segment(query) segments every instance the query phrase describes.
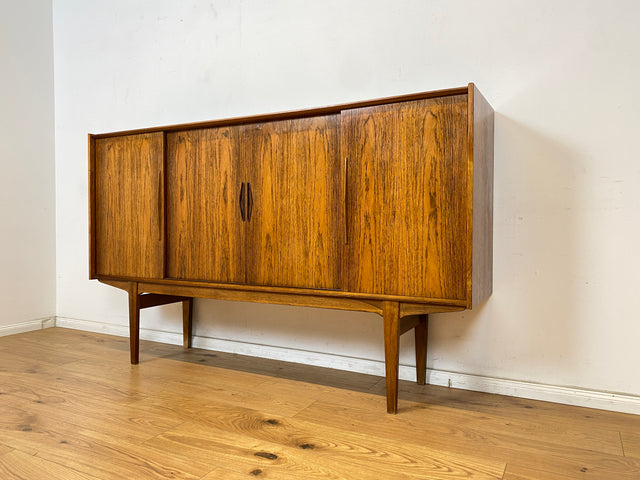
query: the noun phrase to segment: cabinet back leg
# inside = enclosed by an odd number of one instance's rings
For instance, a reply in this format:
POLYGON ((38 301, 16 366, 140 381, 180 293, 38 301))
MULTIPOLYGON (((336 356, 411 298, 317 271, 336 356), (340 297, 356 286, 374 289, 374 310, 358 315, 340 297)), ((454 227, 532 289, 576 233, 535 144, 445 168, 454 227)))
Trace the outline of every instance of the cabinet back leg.
POLYGON ((139 331, 140 309, 140 296, 138 292, 138 284, 134 282, 130 284, 128 291, 129 309, 130 350, 131 364, 139 364, 139 331))
POLYGON ((419 316, 419 322, 414 329, 416 354, 416 372, 417 384, 422 385, 426 385, 426 360, 428 336, 428 315, 424 314, 419 316))
POLYGON ((193 298, 186 299, 182 302, 183 312, 183 346, 187 349, 192 347, 192 328, 193 306, 193 298))

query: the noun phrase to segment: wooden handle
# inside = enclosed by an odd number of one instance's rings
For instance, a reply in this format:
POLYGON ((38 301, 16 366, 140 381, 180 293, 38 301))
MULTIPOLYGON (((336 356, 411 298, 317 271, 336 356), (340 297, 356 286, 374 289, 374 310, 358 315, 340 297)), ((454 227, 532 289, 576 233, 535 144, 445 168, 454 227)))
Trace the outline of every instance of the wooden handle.
POLYGON ((163 205, 164 204, 163 199, 164 195, 163 188, 163 179, 162 172, 158 172, 158 183, 157 204, 158 224, 158 228, 159 240, 162 241, 163 235, 164 224, 163 205))
POLYGON ((345 157, 344 161, 343 182, 343 207, 344 229, 344 244, 348 246, 348 225, 347 221, 348 217, 348 196, 347 192, 348 184, 348 157, 345 157))
POLYGON ((245 221, 246 217, 245 208, 245 184, 246 183, 242 182, 240 192, 239 200, 240 208, 240 212, 242 221, 245 221))

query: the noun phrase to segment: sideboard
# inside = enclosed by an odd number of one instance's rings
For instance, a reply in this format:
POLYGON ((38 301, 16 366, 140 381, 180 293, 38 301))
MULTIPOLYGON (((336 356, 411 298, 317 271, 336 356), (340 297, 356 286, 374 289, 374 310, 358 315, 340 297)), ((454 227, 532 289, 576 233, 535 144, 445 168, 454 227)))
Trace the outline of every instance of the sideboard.
POLYGON ((397 412, 399 336, 414 329, 416 352, 417 382, 425 384, 428 314, 466 310, 484 301, 492 292, 493 110, 473 84, 463 87, 297 111, 89 135, 89 199, 90 277, 128 292, 131 364, 139 362, 139 321, 141 308, 182 301, 184 346, 191 347, 193 298, 197 297, 374 312, 382 316, 383 323, 388 413, 397 412))

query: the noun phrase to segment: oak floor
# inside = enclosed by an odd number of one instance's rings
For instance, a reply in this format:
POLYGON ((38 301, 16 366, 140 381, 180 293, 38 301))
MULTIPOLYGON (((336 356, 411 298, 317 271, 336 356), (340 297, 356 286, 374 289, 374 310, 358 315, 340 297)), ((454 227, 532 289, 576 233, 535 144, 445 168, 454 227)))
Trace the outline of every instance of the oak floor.
POLYGON ((386 415, 383 378, 378 377, 195 349, 184 351, 181 347, 141 341, 141 364, 133 367, 128 362, 128 339, 59 328, 54 328, 0 338, 0 480, 191 479, 455 479, 552 480, 563 479, 640 479, 640 416, 401 382, 399 415, 386 415))

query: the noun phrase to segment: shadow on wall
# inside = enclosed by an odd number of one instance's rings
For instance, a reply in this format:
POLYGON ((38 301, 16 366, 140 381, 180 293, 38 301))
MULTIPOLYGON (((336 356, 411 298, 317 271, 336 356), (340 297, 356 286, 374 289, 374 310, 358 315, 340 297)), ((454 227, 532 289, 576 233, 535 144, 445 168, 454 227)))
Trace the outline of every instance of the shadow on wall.
POLYGON ((578 151, 555 140, 551 135, 532 128, 497 112, 495 118, 494 231, 494 275, 493 294, 487 301, 472 311, 433 316, 430 325, 429 350, 429 368, 440 370, 530 381, 540 381, 568 368, 580 358, 576 337, 580 328, 579 287, 582 229, 576 216, 584 195, 585 169, 578 151))

